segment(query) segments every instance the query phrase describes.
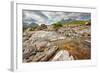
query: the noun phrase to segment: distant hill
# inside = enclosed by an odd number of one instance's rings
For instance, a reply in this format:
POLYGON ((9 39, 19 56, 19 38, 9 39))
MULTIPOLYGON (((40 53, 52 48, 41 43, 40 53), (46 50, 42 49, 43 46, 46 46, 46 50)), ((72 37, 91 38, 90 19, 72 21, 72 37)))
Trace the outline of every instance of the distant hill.
POLYGON ((61 23, 65 25, 70 25, 75 24, 76 25, 85 24, 87 22, 91 22, 91 20, 81 20, 69 19, 63 19, 59 21, 61 23))
POLYGON ((68 18, 70 19, 63 19, 58 22, 61 22, 63 24, 69 22, 75 21, 75 19, 68 18))
POLYGON ((33 23, 27 24, 23 24, 23 30, 27 29, 27 28, 35 26, 38 26, 38 24, 31 22, 33 23))
POLYGON ((76 20, 75 21, 67 22, 65 23, 68 24, 84 24, 88 21, 76 20))
POLYGON ((32 23, 28 25, 28 27, 37 26, 38 24, 32 22, 32 23))

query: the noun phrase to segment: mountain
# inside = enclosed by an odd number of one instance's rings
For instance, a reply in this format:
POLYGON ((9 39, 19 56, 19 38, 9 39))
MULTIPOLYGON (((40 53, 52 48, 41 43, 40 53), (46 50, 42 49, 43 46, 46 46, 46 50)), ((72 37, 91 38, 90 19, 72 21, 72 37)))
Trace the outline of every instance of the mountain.
POLYGON ((33 22, 29 24, 23 23, 23 30, 24 30, 30 27, 37 26, 39 25, 33 22))
POLYGON ((79 20, 70 18, 68 19, 63 19, 59 21, 60 23, 65 24, 85 24, 85 22, 90 22, 92 20, 80 20, 82 19, 79 20))
POLYGON ((36 26, 39 25, 33 22, 29 24, 28 27, 36 26))
POLYGON ((77 21, 75 19, 69 18, 67 19, 62 19, 58 22, 62 22, 60 23, 64 24, 68 22, 77 21))
POLYGON ((39 25, 33 22, 29 24, 25 23, 23 23, 23 26, 26 27, 31 27, 35 25, 39 25))

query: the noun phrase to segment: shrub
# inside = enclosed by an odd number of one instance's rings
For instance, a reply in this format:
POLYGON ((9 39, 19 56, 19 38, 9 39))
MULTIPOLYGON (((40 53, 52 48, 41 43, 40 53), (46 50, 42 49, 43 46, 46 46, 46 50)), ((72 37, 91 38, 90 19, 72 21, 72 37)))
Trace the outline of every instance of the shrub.
POLYGON ((57 22, 57 23, 52 24, 54 29, 57 30, 61 27, 62 27, 62 26, 61 22, 57 22))
POLYGON ((42 30, 47 28, 47 25, 43 24, 42 24, 36 29, 38 30, 42 30))
POLYGON ((40 27, 43 29, 46 29, 47 27, 47 25, 43 24, 42 23, 40 27))

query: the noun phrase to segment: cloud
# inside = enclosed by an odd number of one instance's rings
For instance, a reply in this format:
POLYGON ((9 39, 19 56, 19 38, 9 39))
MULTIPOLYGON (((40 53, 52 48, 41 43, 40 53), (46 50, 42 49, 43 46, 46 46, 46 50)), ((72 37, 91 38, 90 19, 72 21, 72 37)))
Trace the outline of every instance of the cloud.
POLYGON ((63 19, 71 19, 82 20, 86 20, 91 19, 91 14, 90 13, 86 13, 72 12, 64 12, 50 11, 43 11, 29 10, 23 10, 23 22, 28 24, 33 22, 39 24, 51 24, 55 22, 59 21, 63 19))
POLYGON ((39 11, 36 11, 27 10, 23 11, 23 22, 30 23, 28 22, 32 23, 30 22, 40 23, 44 23, 42 22, 46 23, 46 21, 48 18, 43 14, 39 11))

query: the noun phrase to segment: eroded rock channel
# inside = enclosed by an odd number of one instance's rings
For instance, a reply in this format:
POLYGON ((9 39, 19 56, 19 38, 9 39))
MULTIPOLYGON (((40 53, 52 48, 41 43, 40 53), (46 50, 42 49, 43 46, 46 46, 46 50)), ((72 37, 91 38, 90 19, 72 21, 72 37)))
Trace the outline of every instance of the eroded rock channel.
POLYGON ((83 26, 71 27, 61 28, 57 31, 40 30, 36 31, 29 31, 28 28, 25 32, 24 30, 23 37, 23 51, 22 49, 23 55, 23 61, 24 63, 31 62, 35 62, 52 61, 62 61, 77 60, 90 59, 91 57, 91 37, 90 30, 91 32, 90 26, 88 26, 84 25, 84 29, 83 26))

